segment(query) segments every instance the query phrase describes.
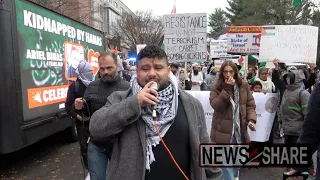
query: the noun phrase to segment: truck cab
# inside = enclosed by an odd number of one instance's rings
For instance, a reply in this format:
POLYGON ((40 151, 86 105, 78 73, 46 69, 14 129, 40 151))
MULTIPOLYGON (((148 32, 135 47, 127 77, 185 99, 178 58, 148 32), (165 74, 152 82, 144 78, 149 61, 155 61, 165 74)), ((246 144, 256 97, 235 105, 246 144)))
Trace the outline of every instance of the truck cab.
POLYGON ((1 44, 0 53, 1 60, 0 81, 0 154, 4 154, 14 152, 56 133, 65 130, 70 133, 65 137, 73 141, 77 139, 74 123, 74 119, 68 116, 64 109, 64 105, 70 81, 75 80, 72 70, 76 68, 78 62, 84 59, 93 65, 94 71, 98 71, 98 65, 97 60, 100 52, 105 50, 105 42, 103 33, 95 29, 26 0, 0 1, 0 40, 1 44))

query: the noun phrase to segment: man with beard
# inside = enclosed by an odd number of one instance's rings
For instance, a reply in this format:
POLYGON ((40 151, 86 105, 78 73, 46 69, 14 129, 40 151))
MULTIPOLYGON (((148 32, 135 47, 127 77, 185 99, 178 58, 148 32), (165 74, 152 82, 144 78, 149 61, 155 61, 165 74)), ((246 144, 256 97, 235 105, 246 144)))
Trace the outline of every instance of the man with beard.
MULTIPOLYGON (((92 115, 96 111, 105 105, 106 102, 109 95, 115 91, 126 91, 129 87, 129 83, 121 78, 118 70, 119 64, 115 55, 109 52, 102 52, 98 59, 99 69, 99 78, 92 82, 88 87, 85 92, 83 99, 79 98, 75 99, 75 109, 79 110, 88 111, 92 115)), ((90 179, 97 180, 106 180, 106 173, 108 158, 110 159, 112 147, 112 140, 108 139, 98 140, 90 136, 89 140, 88 149, 88 168, 90 176, 90 179)), ((103 119, 107 121, 109 119, 103 119)))
POLYGON ((201 85, 204 81, 204 79, 202 71, 200 71, 200 66, 197 64, 195 64, 192 69, 192 73, 191 71, 189 75, 189 79, 192 83, 192 86, 191 91, 200 91, 201 89, 200 87, 201 85))
POLYGON ((179 88, 174 76, 171 72, 166 53, 160 47, 153 45, 148 45, 139 52, 137 59, 137 75, 133 77, 130 85, 130 89, 124 92, 116 92, 109 96, 106 105, 93 114, 90 125, 90 132, 93 138, 100 139, 114 139, 113 143, 112 156, 108 169, 107 179, 114 180, 162 180, 166 179, 183 180, 187 179, 198 180, 222 180, 222 174, 220 168, 212 168, 208 169, 199 167, 199 143, 209 143, 210 141, 207 131, 203 107, 199 101, 179 88))

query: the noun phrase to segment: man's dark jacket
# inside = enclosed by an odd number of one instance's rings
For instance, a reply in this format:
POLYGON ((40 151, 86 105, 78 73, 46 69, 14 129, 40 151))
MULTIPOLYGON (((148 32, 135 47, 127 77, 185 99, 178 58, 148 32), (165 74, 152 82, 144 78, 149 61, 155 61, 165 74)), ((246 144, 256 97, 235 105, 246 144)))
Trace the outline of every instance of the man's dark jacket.
MULTIPOLYGON (((105 82, 100 78, 98 78, 89 85, 85 92, 84 97, 84 98, 87 102, 88 108, 90 109, 90 115, 92 116, 93 113, 98 110, 105 105, 110 94, 111 94, 116 91, 124 91, 128 90, 130 86, 128 81, 123 80, 119 75, 115 78, 114 82, 109 83, 105 82)), ((108 143, 104 141, 98 141, 91 137, 90 138, 90 142, 108 151, 112 148, 111 143, 108 143)), ((87 107, 84 107, 84 109, 87 109, 87 107)), ((106 121, 108 120, 107 118, 106 121)))

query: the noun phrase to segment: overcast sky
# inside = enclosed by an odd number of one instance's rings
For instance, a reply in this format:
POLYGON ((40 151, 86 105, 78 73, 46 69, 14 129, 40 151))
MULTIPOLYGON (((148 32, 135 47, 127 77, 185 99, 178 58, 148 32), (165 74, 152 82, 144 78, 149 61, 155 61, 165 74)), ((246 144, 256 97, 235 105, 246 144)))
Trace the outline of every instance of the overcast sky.
MULTIPOLYGON (((209 14, 213 12, 213 11, 216 7, 220 7, 224 9, 228 5, 227 0, 176 0, 176 9, 177 13, 205 13, 209 14)), ((133 11, 140 10, 152 10, 154 15, 159 15, 170 14, 172 10, 174 2, 174 0, 120 0, 124 3, 133 11)))

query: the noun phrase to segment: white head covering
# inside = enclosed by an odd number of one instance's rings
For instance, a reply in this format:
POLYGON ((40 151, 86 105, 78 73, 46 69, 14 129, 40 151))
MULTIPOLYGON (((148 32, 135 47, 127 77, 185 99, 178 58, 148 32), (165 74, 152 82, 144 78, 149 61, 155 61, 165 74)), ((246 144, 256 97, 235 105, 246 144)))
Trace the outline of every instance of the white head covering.
POLYGON ((81 80, 84 85, 87 86, 94 80, 93 68, 92 65, 84 60, 81 60, 79 63, 79 64, 75 72, 80 80, 81 80))

